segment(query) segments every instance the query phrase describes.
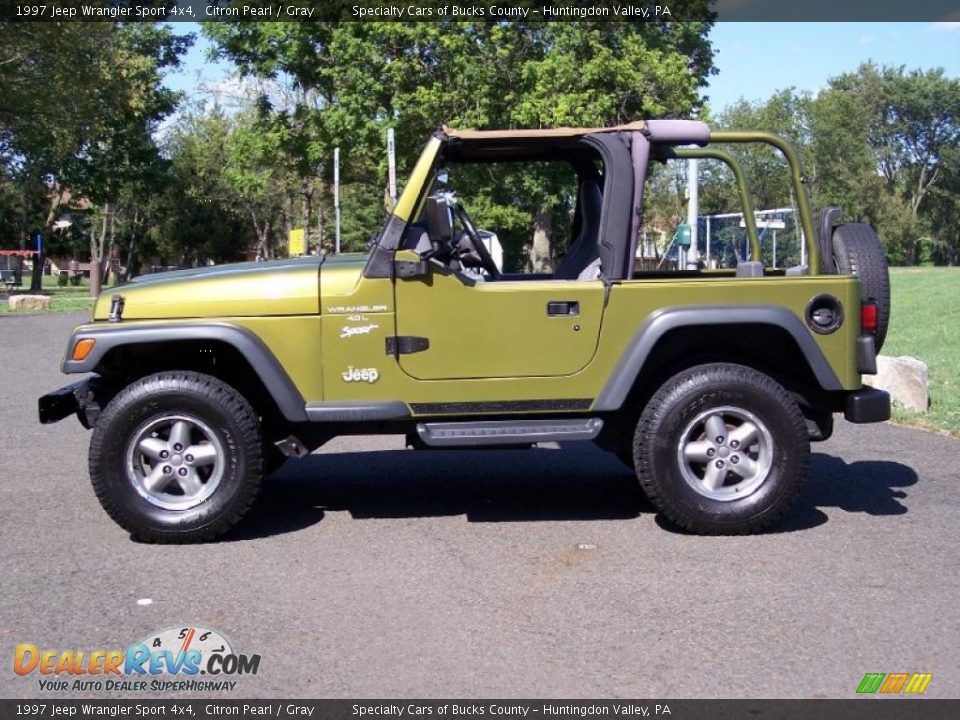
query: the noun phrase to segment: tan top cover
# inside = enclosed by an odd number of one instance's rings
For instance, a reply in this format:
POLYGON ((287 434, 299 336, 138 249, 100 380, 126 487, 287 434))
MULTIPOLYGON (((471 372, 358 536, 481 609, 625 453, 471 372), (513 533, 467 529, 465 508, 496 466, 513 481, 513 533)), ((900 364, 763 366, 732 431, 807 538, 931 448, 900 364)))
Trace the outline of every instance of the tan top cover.
POLYGON ((545 137, 577 137, 595 133, 623 131, 641 131, 645 126, 645 121, 637 121, 627 124, 609 127, 575 128, 565 127, 546 129, 516 129, 494 130, 456 130, 445 125, 441 128, 448 137, 469 140, 500 139, 520 138, 527 139, 545 137))

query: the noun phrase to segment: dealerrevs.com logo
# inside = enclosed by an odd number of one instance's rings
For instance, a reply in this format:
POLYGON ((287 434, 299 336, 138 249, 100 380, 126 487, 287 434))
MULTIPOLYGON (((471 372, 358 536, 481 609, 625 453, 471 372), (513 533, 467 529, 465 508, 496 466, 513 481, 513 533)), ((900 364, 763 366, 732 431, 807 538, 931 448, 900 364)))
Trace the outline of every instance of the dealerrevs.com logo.
POLYGON ((150 635, 124 649, 43 649, 32 643, 17 644, 14 654, 14 672, 19 676, 36 677, 40 691, 57 692, 81 691, 118 692, 233 691, 238 683, 237 676, 257 675, 262 657, 258 654, 237 654, 228 640, 217 631, 197 626, 169 628, 150 635))

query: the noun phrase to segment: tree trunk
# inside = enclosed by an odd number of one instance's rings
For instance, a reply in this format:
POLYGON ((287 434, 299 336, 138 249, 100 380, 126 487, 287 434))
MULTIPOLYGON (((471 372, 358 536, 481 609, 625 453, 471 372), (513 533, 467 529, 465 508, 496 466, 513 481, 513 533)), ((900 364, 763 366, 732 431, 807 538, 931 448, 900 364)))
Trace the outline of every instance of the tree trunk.
MULTIPOLYGON (((46 241, 52 236, 53 224, 56 218, 56 214, 62 200, 63 188, 56 189, 56 186, 49 196, 50 202, 43 230, 43 240, 46 241)), ((42 251, 35 256, 31 278, 30 290, 34 292, 42 291, 42 278, 45 252, 45 248, 41 245, 42 251)))
POLYGON ((137 274, 133 270, 133 264, 135 261, 135 257, 136 235, 131 235, 130 244, 127 251, 127 257, 125 265, 125 270, 122 275, 121 281, 126 282, 137 274))
POLYGON ((136 275, 136 273, 133 268, 133 264, 136 258, 136 254, 135 250, 140 232, 142 219, 139 213, 139 209, 135 208, 130 237, 130 243, 127 252, 127 257, 123 274, 121 280, 125 282, 136 275))
POLYGON ((90 267, 90 297, 99 297, 101 285, 100 270, 100 264, 91 262, 90 267))
POLYGON ((110 215, 109 230, 109 241, 102 246, 101 253, 101 286, 109 284, 112 272, 112 262, 116 252, 115 233, 115 212, 110 215))
POLYGON ((312 212, 312 199, 314 190, 309 179, 304 179, 302 185, 303 200, 301 207, 301 226, 304 232, 304 241, 305 245, 304 250, 304 254, 310 254, 310 219, 312 212))
POLYGON ((270 258, 276 257, 276 249, 271 241, 271 231, 272 229, 270 221, 266 221, 263 226, 263 237, 261 242, 265 250, 265 257, 270 258))
POLYGON ((99 241, 96 237, 95 234, 91 233, 90 246, 91 255, 90 264, 90 297, 98 297, 101 291, 102 265, 103 249, 105 246, 108 230, 108 220, 110 213, 110 206, 108 204, 104 206, 104 212, 102 226, 99 241))
POLYGON ((317 210, 317 255, 324 254, 324 249, 327 239, 325 234, 326 206, 323 200, 325 188, 321 181, 320 188, 321 192, 317 210))
MULTIPOLYGON (((284 196, 282 212, 284 239, 289 242, 290 234, 294 227, 294 200, 295 196, 292 190, 284 196)), ((289 255, 289 245, 287 254, 289 255)))
POLYGON ((551 252, 551 243, 550 238, 552 233, 553 217, 552 209, 539 204, 534 217, 534 227, 533 240, 530 249, 528 266, 531 273, 551 273, 555 270, 551 252))
POLYGON ((29 239, 28 220, 29 213, 28 204, 27 184, 25 180, 21 186, 21 212, 20 235, 20 250, 25 250, 29 239))

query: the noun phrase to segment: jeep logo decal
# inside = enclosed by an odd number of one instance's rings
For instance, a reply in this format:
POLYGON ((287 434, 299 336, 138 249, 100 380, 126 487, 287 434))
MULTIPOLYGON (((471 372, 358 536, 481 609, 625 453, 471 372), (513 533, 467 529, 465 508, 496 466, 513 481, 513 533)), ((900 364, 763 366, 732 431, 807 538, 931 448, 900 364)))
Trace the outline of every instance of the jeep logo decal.
POLYGON ((375 383, 379 378, 379 372, 377 368, 356 368, 349 366, 347 370, 341 373, 344 382, 362 382, 375 383))

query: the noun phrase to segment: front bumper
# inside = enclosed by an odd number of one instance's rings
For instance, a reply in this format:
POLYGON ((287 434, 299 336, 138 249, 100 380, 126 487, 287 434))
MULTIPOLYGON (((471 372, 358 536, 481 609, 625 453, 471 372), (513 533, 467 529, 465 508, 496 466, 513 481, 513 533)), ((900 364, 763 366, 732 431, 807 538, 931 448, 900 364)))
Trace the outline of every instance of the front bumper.
POLYGON ((847 421, 860 424, 865 423, 882 422, 891 418, 891 405, 889 393, 873 388, 865 387, 846 396, 844 415, 847 421))
POLYGON ((85 379, 58 389, 39 398, 38 403, 39 420, 43 424, 56 423, 72 414, 76 414, 81 423, 88 429, 93 427, 100 415, 100 407, 95 397, 96 383, 96 377, 85 379))

